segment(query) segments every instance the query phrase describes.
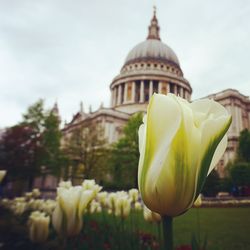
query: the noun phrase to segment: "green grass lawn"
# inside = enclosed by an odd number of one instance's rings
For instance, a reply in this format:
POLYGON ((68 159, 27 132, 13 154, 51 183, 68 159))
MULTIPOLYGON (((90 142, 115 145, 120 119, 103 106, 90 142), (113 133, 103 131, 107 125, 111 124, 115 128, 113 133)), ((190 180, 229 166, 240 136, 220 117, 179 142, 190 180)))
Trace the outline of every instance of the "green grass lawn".
MULTIPOLYGON (((190 245, 191 240, 193 233, 198 237, 200 233, 200 239, 204 241, 205 237, 207 238, 207 249, 222 250, 250 250, 250 208, 240 208, 195 208, 191 209, 186 213, 174 219, 174 242, 175 246, 186 245, 190 245)), ((132 224, 134 228, 136 226, 141 231, 151 233, 157 237, 158 237, 158 229, 156 225, 145 222, 141 214, 132 214, 132 223, 130 218, 126 219, 125 228, 130 229, 132 224)), ((114 223, 119 224, 116 218, 116 222, 113 221, 112 216, 107 219, 111 225, 114 223)), ((96 221, 102 220, 100 216, 96 221)))
POLYGON ((174 222, 174 226, 175 242, 179 244, 186 243, 190 240, 190 233, 193 231, 197 233, 200 232, 202 236, 207 235, 208 244, 212 249, 233 250, 245 250, 250 249, 250 208, 200 208, 198 209, 192 209, 185 214, 181 216, 176 218, 174 222), (200 231, 197 221, 197 211, 200 223, 200 231))

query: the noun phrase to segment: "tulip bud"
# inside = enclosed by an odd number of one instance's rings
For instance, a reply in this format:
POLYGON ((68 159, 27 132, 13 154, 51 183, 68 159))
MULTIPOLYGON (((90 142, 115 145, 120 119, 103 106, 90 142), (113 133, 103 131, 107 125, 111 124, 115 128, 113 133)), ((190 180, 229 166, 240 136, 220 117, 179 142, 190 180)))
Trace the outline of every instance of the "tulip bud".
POLYGON ((137 201, 136 203, 135 201, 134 207, 136 211, 141 211, 142 209, 142 204, 141 203, 137 201))
POLYGON ((28 200, 32 198, 32 192, 26 192, 25 195, 26 199, 28 200))
POLYGON ((105 208, 107 199, 108 193, 107 192, 101 192, 97 194, 97 199, 100 203, 103 208, 104 206, 105 208))
POLYGON ((102 210, 100 203, 99 203, 94 200, 90 203, 89 211, 91 214, 96 213, 100 213, 102 210))
POLYGON ((135 203, 138 199, 139 194, 137 189, 134 188, 129 190, 129 195, 132 200, 132 202, 134 202, 135 203))
POLYGON ((72 182, 70 181, 62 181, 59 183, 59 187, 62 188, 70 189, 68 188, 72 187, 72 182))
POLYGON ((144 205, 143 213, 144 219, 149 222, 160 222, 161 220, 161 215, 150 210, 145 206, 144 205))
POLYGON ((93 190, 95 193, 96 196, 98 192, 101 192, 99 191, 103 188, 97 184, 96 184, 95 180, 94 180, 87 179, 83 181, 82 186, 84 190, 93 190))
POLYGON ((194 207, 199 207, 203 204, 202 203, 201 195, 199 195, 194 203, 194 207))
POLYGON ((129 197, 123 196, 118 196, 115 202, 115 215, 119 217, 119 216, 123 218, 129 217, 128 216, 130 212, 131 207, 131 203, 130 199, 127 198, 129 197))
POLYGON ((6 171, 4 170, 0 170, 0 183, 1 183, 3 179, 6 174, 6 171))
POLYGON ((52 216, 52 222, 54 227, 58 234, 62 235, 73 236, 78 234, 81 230, 83 222, 83 211, 88 205, 95 197, 95 192, 91 190, 85 190, 80 186, 75 186, 68 189, 61 189, 58 195, 57 204, 52 216))
POLYGON ((110 193, 107 198, 106 200, 106 204, 107 204, 110 210, 114 212, 115 208, 115 203, 117 196, 117 194, 115 193, 110 193))
POLYGON ((15 202, 11 208, 14 213, 14 214, 19 215, 21 215, 26 211, 27 207, 27 203, 25 202, 16 202, 16 204, 15 202))
POLYGON ((29 229, 29 236, 31 240, 31 241, 40 243, 46 241, 48 237, 49 231, 49 226, 50 218, 49 216, 45 216, 45 213, 42 213, 38 211, 35 211, 30 215, 28 223, 29 229))
POLYGON ((39 189, 38 188, 34 188, 32 191, 32 195, 35 199, 36 198, 40 197, 41 193, 39 189))
POLYGON ((154 94, 150 101, 145 119, 139 130, 139 146, 140 156, 138 174, 138 182, 141 195, 145 204, 149 209, 162 215, 175 216, 182 214, 191 207, 198 196, 203 186, 207 176, 215 166, 226 149, 227 141, 226 133, 231 123, 231 117, 223 106, 212 100, 204 99, 189 103, 185 100, 172 94, 164 95, 154 94))

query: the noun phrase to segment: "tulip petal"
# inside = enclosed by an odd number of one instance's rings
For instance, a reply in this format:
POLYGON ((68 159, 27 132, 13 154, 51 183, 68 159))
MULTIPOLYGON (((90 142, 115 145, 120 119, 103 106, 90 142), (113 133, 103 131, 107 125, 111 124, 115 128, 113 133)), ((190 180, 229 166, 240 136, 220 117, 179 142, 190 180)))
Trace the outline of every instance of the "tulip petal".
POLYGON ((66 190, 60 194, 59 201, 62 207, 67 219, 67 229, 68 235, 72 235, 70 234, 75 231, 74 230, 75 223, 77 219, 77 209, 81 188, 80 186, 78 187, 72 187, 66 190))
POLYGON ((225 135, 219 144, 216 149, 211 163, 209 168, 208 175, 209 175, 211 171, 212 171, 219 161, 223 155, 227 147, 228 141, 227 135, 225 135))
POLYGON ((155 198, 153 203, 151 198, 149 208, 159 213, 171 216, 176 216, 192 206, 196 189, 197 163, 198 165, 199 153, 197 152, 200 142, 200 132, 193 122, 193 114, 188 102, 177 97, 174 97, 181 108, 181 123, 176 134, 172 140, 170 145, 168 145, 168 152, 164 146, 158 150, 159 155, 156 155, 155 158, 159 157, 165 164, 159 164, 155 161, 155 167, 149 168, 147 191, 148 194, 153 194, 153 187, 158 191, 154 193, 155 198), (163 196, 158 194, 166 194, 163 196))
POLYGON ((218 156, 222 154, 222 150, 225 149, 225 144, 224 140, 215 155, 216 150, 231 124, 232 119, 230 115, 225 115, 215 119, 208 119, 204 122, 202 130, 201 149, 201 160, 198 178, 197 181, 197 189, 195 197, 197 198, 202 189, 206 178, 209 172, 214 165, 213 164, 218 160, 218 156))
POLYGON ((63 221, 63 217, 62 210, 61 211, 60 207, 58 203, 52 215, 52 223, 55 229, 58 234, 61 234, 63 221))
POLYGON ((180 110, 176 101, 172 98, 167 98, 163 95, 156 95, 154 94, 151 98, 148 108, 147 121, 145 125, 140 128, 139 136, 142 137, 145 132, 145 139, 140 139, 142 145, 141 148, 141 155, 139 163, 139 169, 138 173, 140 182, 138 183, 141 188, 141 192, 143 193, 144 185, 148 168, 151 164, 150 163, 155 160, 155 155, 162 144, 170 144, 170 143, 178 128, 180 123, 180 110))
MULTIPOLYGON (((143 157, 140 157, 139 168, 139 187, 145 203, 151 210, 159 212, 153 208, 159 207, 159 203, 163 202, 158 197, 158 192, 162 192, 166 193, 166 189, 170 194, 175 186, 175 182, 173 177, 171 164, 166 164, 166 158, 169 154, 170 146, 180 126, 181 120, 181 109, 174 95, 169 95, 167 99, 165 95, 154 95, 152 98, 148 108, 146 130, 145 152, 141 151, 143 157), (156 181, 160 179, 164 181, 156 181)), ((181 162, 178 158, 177 162, 181 162)), ((169 198, 171 201, 171 193, 169 198)), ((163 203, 160 207, 164 206, 163 203)))
POLYGON ((145 136, 145 126, 146 126, 145 124, 141 124, 138 131, 139 143, 139 151, 141 155, 143 147, 145 136))
POLYGON ((80 197, 78 212, 78 217, 81 218, 84 210, 88 205, 91 201, 92 200, 93 200, 95 196, 95 192, 92 190, 84 190, 86 191, 82 191, 82 193, 80 197))

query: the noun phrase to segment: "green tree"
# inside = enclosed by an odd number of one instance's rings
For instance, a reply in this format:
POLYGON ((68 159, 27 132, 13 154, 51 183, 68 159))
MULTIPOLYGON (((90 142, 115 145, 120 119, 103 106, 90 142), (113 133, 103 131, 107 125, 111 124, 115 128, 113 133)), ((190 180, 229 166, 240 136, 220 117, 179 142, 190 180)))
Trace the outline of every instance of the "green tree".
POLYGON ((246 129, 244 129, 240 134, 239 140, 238 151, 238 160, 236 161, 249 162, 250 162, 250 131, 249 131, 246 129))
POLYGON ((124 135, 118 142, 113 145, 110 162, 112 169, 113 174, 114 184, 117 188, 124 188, 137 187, 137 175, 139 156, 138 130, 142 122, 142 113, 138 113, 130 118, 123 131, 124 135))
POLYGON ((231 166, 230 170, 230 174, 233 184, 237 186, 246 186, 250 185, 250 164, 248 163, 242 162, 238 162, 231 166))
POLYGON ((205 196, 216 196, 216 195, 220 190, 220 180, 218 172, 214 169, 209 175, 206 179, 204 186, 201 193, 205 196))
POLYGON ((23 114, 23 122, 22 120, 21 124, 27 125, 33 128, 33 130, 38 134, 35 136, 39 137, 44 128, 45 115, 44 108, 44 100, 40 99, 32 105, 28 107, 27 113, 23 114))
MULTIPOLYGON (((19 125, 21 124, 8 128, 2 137, 0 143, 1 147, 0 160, 0 167, 7 170, 7 176, 9 181, 14 182, 18 182, 23 188, 28 180, 28 189, 32 189, 33 180, 35 176, 39 175, 40 167, 37 163, 38 156, 41 150, 39 139, 36 135, 36 133, 32 127, 23 124, 19 125)), ((19 187, 16 194, 20 195, 23 190, 19 187)))
POLYGON ((41 175, 41 170, 45 168, 47 173, 51 173, 58 176, 60 175, 61 168, 66 162, 65 157, 64 157, 60 148, 61 132, 59 126, 59 119, 52 111, 46 112, 44 109, 44 100, 39 100, 29 107, 23 117, 23 121, 14 127, 8 128, 2 139, 0 149, 0 165, 8 169, 8 175, 11 180, 19 179, 28 180, 29 184, 29 189, 31 189, 33 185, 33 180, 35 176, 41 175))
POLYGON ((53 112, 54 111, 50 111, 45 117, 44 121, 44 125, 43 132, 41 138, 42 155, 41 156, 41 165, 46 167, 46 170, 52 174, 59 177, 60 176, 62 167, 66 165, 67 164, 67 160, 62 151, 60 145, 62 134, 59 126, 60 122, 58 118, 53 112))
POLYGON ((70 160, 70 164, 72 168, 71 176, 74 178, 78 177, 82 175, 86 179, 90 178, 94 178, 98 181, 102 180, 103 171, 103 167, 106 163, 107 159, 105 159, 108 150, 106 146, 106 141, 103 134, 103 130, 100 126, 100 124, 95 124, 91 122, 87 124, 83 124, 74 129, 70 134, 69 138, 65 140, 64 147, 64 151, 67 156, 70 160))

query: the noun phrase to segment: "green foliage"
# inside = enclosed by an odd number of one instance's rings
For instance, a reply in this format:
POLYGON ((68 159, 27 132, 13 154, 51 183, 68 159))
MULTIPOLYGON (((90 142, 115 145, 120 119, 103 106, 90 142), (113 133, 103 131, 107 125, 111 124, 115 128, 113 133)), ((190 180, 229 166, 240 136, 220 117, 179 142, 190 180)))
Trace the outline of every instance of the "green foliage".
POLYGON ((238 152, 238 161, 241 161, 250 162, 250 131, 249 131, 246 129, 240 133, 239 141, 238 152))
POLYGON ((38 142, 38 138, 36 137, 36 133, 33 128, 25 125, 17 125, 7 129, 2 138, 0 143, 1 147, 1 151, 0 164, 1 168, 8 170, 8 178, 13 181, 13 180, 25 178, 32 178, 39 173, 39 170, 37 162, 38 155, 41 149, 38 142))
POLYGON ((232 180, 230 177, 223 177, 225 178, 221 178, 219 181, 219 191, 222 192, 229 192, 229 194, 232 190, 233 185, 232 180))
POLYGON ((237 186, 242 186, 246 185, 246 186, 250 185, 250 163, 244 163, 237 162, 239 163, 235 163, 230 169, 230 175, 233 183, 237 186))
POLYGON ((114 187, 119 188, 128 188, 137 187, 137 173, 139 157, 138 134, 138 130, 142 122, 142 113, 137 113, 129 119, 128 123, 124 128, 124 136, 116 143, 113 146, 110 163, 111 163, 113 178, 114 184, 113 182, 114 187))
POLYGON ((28 189, 32 188, 33 181, 34 177, 41 174, 42 165, 46 169, 46 173, 51 173, 55 175, 59 175, 61 166, 65 163, 65 159, 62 154, 60 147, 61 134, 59 126, 59 119, 51 112, 46 112, 44 109, 44 104, 43 100, 39 100, 29 107, 23 117, 23 121, 16 125, 7 129, 0 141, 0 168, 7 169, 8 173, 7 176, 9 181, 28 180, 28 189))
POLYGON ((194 234, 192 235, 191 242, 192 250, 201 250, 199 249, 206 250, 207 248, 207 236, 205 235, 204 239, 201 240, 199 236, 200 232, 198 232, 198 236, 194 234))
POLYGON ((23 120, 22 124, 32 127, 37 134, 41 133, 43 129, 44 125, 45 116, 44 113, 44 100, 40 99, 39 100, 29 107, 28 108, 27 112, 23 115, 23 120))
POLYGON ((62 134, 59 126, 60 122, 57 116, 51 111, 45 116, 44 125, 44 129, 41 140, 42 151, 41 160, 41 165, 45 166, 47 170, 51 173, 57 176, 60 176, 61 170, 61 168, 67 164, 67 160, 65 156, 64 156, 60 147, 60 145, 62 134))
POLYGON ((220 179, 218 174, 216 170, 213 170, 206 179, 204 186, 201 193, 205 196, 216 196, 216 195, 220 190, 220 179))
POLYGON ((108 150, 106 146, 106 141, 103 135, 103 130, 98 124, 94 124, 90 123, 90 124, 81 125, 73 130, 70 134, 69 138, 65 140, 64 151, 65 153, 70 160, 70 165, 72 170, 65 173, 65 179, 70 173, 72 177, 83 177, 88 179, 91 178, 95 178, 99 183, 103 177, 105 170, 107 162, 107 154, 108 150))

